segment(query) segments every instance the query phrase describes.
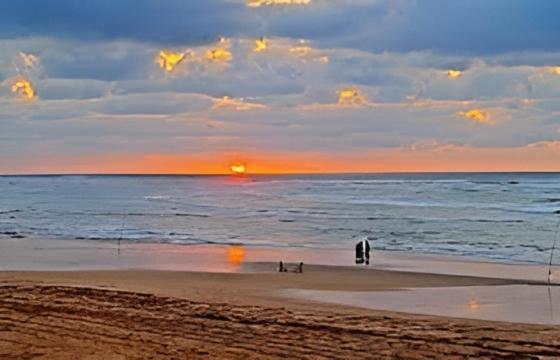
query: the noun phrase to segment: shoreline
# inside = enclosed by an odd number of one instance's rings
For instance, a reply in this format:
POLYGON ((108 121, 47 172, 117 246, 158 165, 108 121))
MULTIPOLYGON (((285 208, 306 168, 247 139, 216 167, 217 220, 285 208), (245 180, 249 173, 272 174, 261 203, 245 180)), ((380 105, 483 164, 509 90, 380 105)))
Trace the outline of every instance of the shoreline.
MULTIPOLYGON (((287 251, 324 252, 330 253, 339 252, 349 254, 348 247, 331 247, 325 248, 310 246, 294 246, 290 245, 286 246, 263 244, 229 243, 211 242, 189 243, 184 243, 169 241, 158 241, 154 239, 146 240, 140 240, 122 239, 121 245, 123 249, 154 245, 153 246, 191 247, 195 248, 208 247, 227 247, 238 246, 255 249, 264 249, 275 250, 279 252, 287 250, 287 251)), ((508 265, 546 265, 545 262, 512 260, 505 258, 496 258, 468 255, 454 254, 423 251, 417 251, 414 255, 412 250, 388 250, 371 247, 372 254, 391 255, 406 258, 427 258, 454 261, 477 263, 486 263, 508 265)), ((98 245, 91 247, 103 248, 108 250, 112 249, 117 250, 119 239, 109 239, 78 237, 29 236, 13 232, 14 237, 11 232, 0 233, 0 246, 3 241, 18 240, 45 241, 49 242, 62 241, 70 244, 75 243, 79 244, 86 243, 98 245)))
MULTIPOLYGON (((413 254, 409 253, 373 250, 370 267, 355 266, 353 249, 317 249, 294 247, 283 248, 260 246, 219 245, 215 244, 191 245, 160 243, 121 243, 120 252, 117 243, 87 240, 65 240, 45 238, 26 238, 20 239, 0 238, 0 271, 77 271, 100 270, 127 270, 131 269, 216 272, 255 272, 251 264, 263 262, 276 263, 280 261, 297 263, 302 261, 306 264, 350 267, 427 273, 512 279, 534 281, 546 281, 548 273, 548 265, 544 264, 502 262, 441 255, 413 254)), ((560 266, 553 266, 553 282, 560 282, 560 266)))

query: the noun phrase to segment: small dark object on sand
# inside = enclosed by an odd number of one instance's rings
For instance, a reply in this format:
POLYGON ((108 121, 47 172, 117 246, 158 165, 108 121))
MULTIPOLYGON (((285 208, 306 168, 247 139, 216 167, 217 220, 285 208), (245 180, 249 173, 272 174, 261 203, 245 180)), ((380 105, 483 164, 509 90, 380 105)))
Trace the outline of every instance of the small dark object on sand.
MULTIPOLYGON (((303 272, 303 267, 304 263, 302 262, 301 262, 292 270, 290 270, 290 272, 301 273, 303 272)), ((280 261, 279 263, 278 272, 288 272, 288 266, 283 263, 283 261, 280 261)))
POLYGON ((23 235, 19 235, 19 234, 17 235, 12 235, 11 238, 16 239, 22 239, 26 237, 23 235))

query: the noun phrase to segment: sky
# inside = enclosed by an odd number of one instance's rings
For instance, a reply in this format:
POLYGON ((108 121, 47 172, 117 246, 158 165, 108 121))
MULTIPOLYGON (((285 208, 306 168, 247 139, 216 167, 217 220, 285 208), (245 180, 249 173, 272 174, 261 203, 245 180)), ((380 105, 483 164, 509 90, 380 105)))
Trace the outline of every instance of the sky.
POLYGON ((560 2, 553 0, 166 0, 112 1, 108 0, 0 1, 0 174, 97 173, 227 173, 233 164, 242 164, 252 173, 479 171, 560 171, 560 21, 560 2))

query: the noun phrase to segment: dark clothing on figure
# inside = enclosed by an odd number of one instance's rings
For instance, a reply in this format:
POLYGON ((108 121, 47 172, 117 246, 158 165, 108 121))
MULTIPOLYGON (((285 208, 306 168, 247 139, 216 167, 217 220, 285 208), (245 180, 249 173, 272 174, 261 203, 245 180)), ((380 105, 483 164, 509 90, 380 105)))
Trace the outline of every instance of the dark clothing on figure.
POLYGON ((370 245, 368 240, 366 239, 363 240, 356 244, 356 264, 364 264, 369 265, 370 253, 370 245))

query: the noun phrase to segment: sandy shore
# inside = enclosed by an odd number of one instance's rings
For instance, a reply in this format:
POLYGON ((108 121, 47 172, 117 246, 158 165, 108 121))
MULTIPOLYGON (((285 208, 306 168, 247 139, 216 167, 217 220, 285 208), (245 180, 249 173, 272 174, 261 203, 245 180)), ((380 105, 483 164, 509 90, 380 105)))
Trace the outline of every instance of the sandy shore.
POLYGON ((406 272, 314 265, 305 265, 303 274, 276 272, 276 264, 268 263, 260 263, 253 266, 257 272, 251 273, 225 273, 137 270, 102 271, 24 272, 0 272, 0 283, 19 284, 23 283, 96 287, 154 294, 160 296, 181 297, 196 301, 209 302, 222 300, 239 305, 262 305, 285 306, 291 303, 289 299, 279 299, 275 295, 279 290, 293 289, 348 291, 373 291, 428 287, 509 285, 526 282, 514 280, 406 272))
POLYGON ((26 272, 0 272, 0 357, 4 359, 39 358, 57 359, 82 358, 96 359, 165 358, 399 358, 507 357, 516 358, 539 356, 560 357, 560 339, 558 327, 486 322, 385 312, 278 296, 279 291, 291 289, 342 291, 370 291, 415 287, 484 286, 516 284, 515 280, 360 269, 344 267, 306 266, 303 274, 274 272, 274 264, 253 264, 256 273, 216 273, 142 270, 122 271, 26 272))
MULTIPOLYGON (((471 289, 498 292, 492 296, 516 298, 510 289, 521 288, 523 292, 535 293, 543 279, 543 267, 536 266, 474 262, 442 257, 419 257, 375 253, 372 267, 340 266, 350 263, 352 252, 287 249, 246 248, 241 255, 227 246, 128 245, 118 254, 113 244, 78 241, 27 239, 23 241, 5 240, 1 243, 0 270, 0 359, 41 358, 45 359, 246 358, 497 358, 560 358, 560 327, 452 318, 461 314, 455 311, 445 313, 441 302, 459 301, 462 308, 474 306, 478 313, 496 313, 497 304, 471 303, 471 289), (278 258, 288 261, 305 260, 304 274, 275 272, 278 258), (434 314, 448 317, 409 314, 394 311, 415 312, 426 305, 434 309, 434 314), (388 306, 371 301, 372 295, 376 299, 386 297, 388 306), (408 298, 413 300, 409 307, 394 307, 408 298), (308 265, 326 263, 331 265, 308 265)), ((549 310, 530 307, 514 308, 515 312, 549 310)), ((506 319, 515 317, 505 312, 506 319)), ((548 314, 538 313, 545 319, 548 314)))
MULTIPOLYGON (((64 270, 72 271, 93 270, 121 270, 136 269, 209 272, 235 272, 252 271, 256 269, 238 265, 259 262, 277 262, 281 260, 292 262, 302 261, 309 264, 344 266, 352 266, 354 258, 353 247, 346 249, 275 248, 259 247, 244 247, 243 256, 239 263, 231 261, 230 254, 232 247, 221 245, 189 245, 128 243, 123 245, 119 253, 116 242, 77 240, 40 239, 35 238, 15 239, 0 236, 0 270, 33 270, 37 271, 64 270)), ((371 267, 375 269, 455 275, 545 281, 547 276, 547 266, 535 264, 509 264, 457 257, 388 252, 374 250, 371 267)), ((554 279, 560 282, 560 268, 554 267, 554 279)))

